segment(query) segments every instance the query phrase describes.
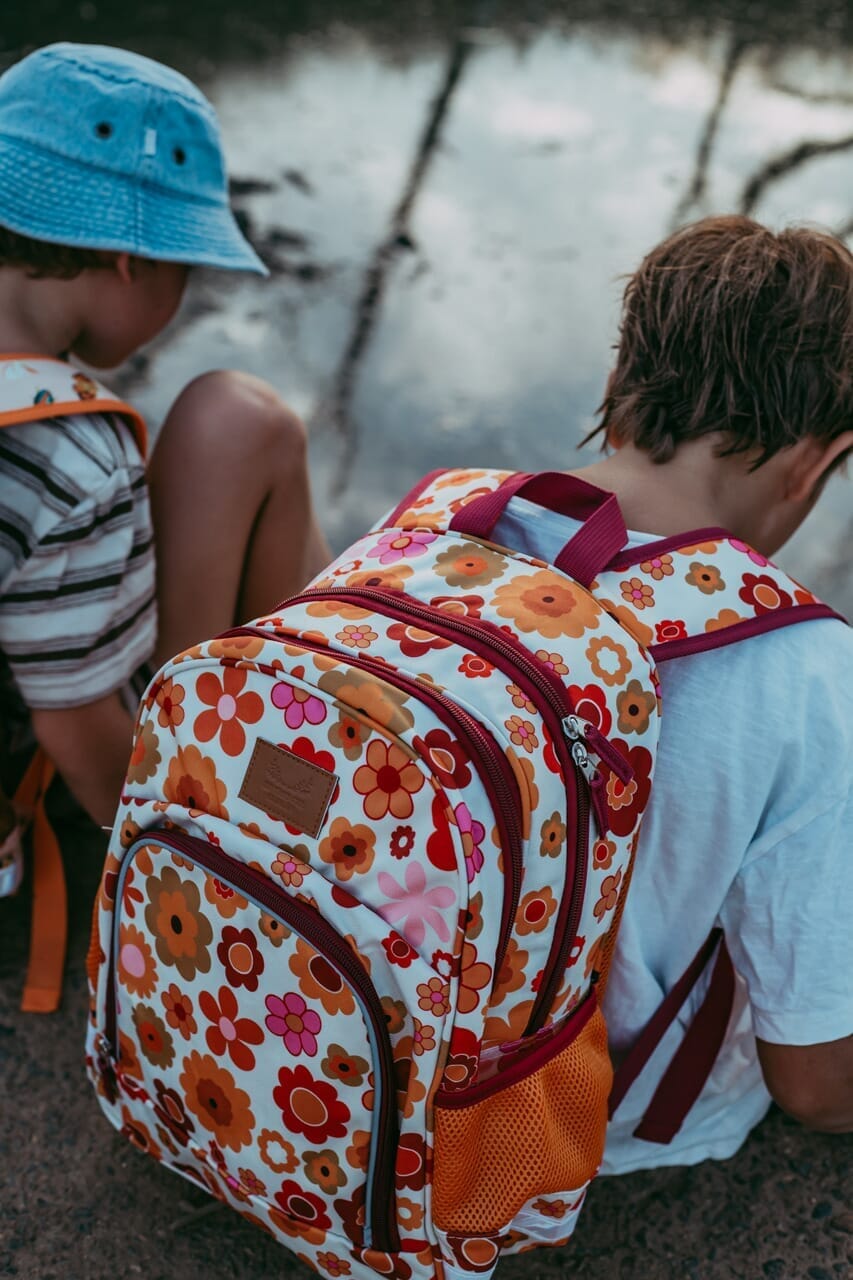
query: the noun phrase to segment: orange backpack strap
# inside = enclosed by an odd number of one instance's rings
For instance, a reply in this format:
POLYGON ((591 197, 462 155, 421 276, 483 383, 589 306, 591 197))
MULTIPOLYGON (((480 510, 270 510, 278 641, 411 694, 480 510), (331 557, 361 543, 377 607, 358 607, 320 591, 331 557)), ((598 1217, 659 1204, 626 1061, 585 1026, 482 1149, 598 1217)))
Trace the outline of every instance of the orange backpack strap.
POLYGON ((147 431, 145 421, 133 407, 117 398, 105 387, 92 377, 77 370, 65 361, 52 357, 21 355, 0 356, 0 428, 21 423, 82 414, 111 413, 120 416, 130 428, 143 459, 147 456, 147 431))
MULTIPOLYGON (((52 1012, 58 1007, 61 995, 67 931, 67 893, 60 846, 45 809, 45 795, 56 770, 44 753, 37 750, 16 793, 14 802, 20 812, 31 818, 34 874, 30 954, 22 1006, 23 1011, 52 1012)), ((95 379, 60 359, 35 355, 0 355, 0 427, 82 414, 116 414, 130 427, 143 460, 147 454, 147 432, 144 420, 131 406, 119 399, 95 379)))
POLYGON ((21 1009, 30 1012, 52 1012, 59 1006, 66 947, 67 925, 66 883, 59 844, 46 814, 45 797, 55 772, 53 764, 42 751, 37 750, 13 798, 18 813, 32 819, 33 862, 34 866, 32 915, 29 962, 21 1009))

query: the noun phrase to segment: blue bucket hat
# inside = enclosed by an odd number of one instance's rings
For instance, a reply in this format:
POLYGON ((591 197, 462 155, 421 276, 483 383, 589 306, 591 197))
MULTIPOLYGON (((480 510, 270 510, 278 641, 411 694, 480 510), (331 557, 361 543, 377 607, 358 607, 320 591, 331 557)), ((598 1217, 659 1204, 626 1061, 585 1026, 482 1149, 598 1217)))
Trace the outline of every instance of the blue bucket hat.
POLYGON ((148 58, 111 47, 60 43, 37 50, 0 75, 0 224, 17 233, 66 246, 130 252, 147 258, 269 274, 242 234, 231 211, 218 122, 212 105, 186 77, 148 58))

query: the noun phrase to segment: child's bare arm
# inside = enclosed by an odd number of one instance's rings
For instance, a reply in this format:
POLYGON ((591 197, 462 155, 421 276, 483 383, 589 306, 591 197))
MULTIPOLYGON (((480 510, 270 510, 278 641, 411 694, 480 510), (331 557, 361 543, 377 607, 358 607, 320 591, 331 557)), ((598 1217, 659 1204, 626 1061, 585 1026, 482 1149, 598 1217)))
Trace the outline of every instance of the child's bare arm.
POLYGON ((132 744, 133 719, 117 692, 91 703, 67 709, 33 709, 32 714, 33 728, 37 739, 78 801, 96 823, 103 826, 112 825, 125 775, 132 744))
POLYGON ((853 1035, 830 1042, 804 1046, 772 1044, 758 1039, 757 1044, 762 1070, 768 1090, 782 1109, 809 1128, 825 1132, 844 1133, 853 1132, 853 1035))

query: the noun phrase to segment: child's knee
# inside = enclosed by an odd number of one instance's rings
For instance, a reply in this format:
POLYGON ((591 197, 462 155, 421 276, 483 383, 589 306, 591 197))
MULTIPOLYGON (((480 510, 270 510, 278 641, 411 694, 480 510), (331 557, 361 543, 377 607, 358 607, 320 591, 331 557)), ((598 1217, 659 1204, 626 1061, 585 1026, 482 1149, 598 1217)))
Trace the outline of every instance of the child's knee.
POLYGON ((188 384, 171 411, 186 423, 197 424, 209 443, 224 453, 237 449, 242 456, 258 454, 269 464, 285 462, 288 466, 301 465, 305 455, 307 441, 304 423, 270 385, 254 376, 234 371, 219 370, 201 375, 188 384))

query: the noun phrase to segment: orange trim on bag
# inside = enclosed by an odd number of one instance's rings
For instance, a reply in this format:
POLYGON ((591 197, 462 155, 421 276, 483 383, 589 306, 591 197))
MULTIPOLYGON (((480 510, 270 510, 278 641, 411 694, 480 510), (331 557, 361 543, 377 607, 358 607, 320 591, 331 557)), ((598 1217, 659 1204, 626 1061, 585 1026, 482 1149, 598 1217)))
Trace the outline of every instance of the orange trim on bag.
POLYGON ((32 841, 34 870, 30 949, 27 973, 21 1007, 24 1012, 52 1012, 58 1008, 61 995, 67 936, 67 897, 65 877, 60 848, 45 809, 45 797, 55 772, 53 764, 40 749, 34 756, 15 794, 14 801, 19 810, 32 815, 33 823, 32 841))
POLYGON ((148 436, 146 423, 139 413, 125 402, 118 399, 96 397, 91 399, 62 402, 49 402, 0 412, 0 428, 16 424, 47 419, 74 414, 86 414, 94 412, 119 414, 128 421, 143 459, 147 457, 148 436))
POLYGON ((451 1106, 435 1105, 435 1149, 432 1200, 434 1223, 440 1230, 477 1236, 504 1230, 523 1206, 534 1197, 583 1187, 596 1173, 602 1157, 607 1123, 607 1104, 612 1078, 604 1018, 596 1004, 590 1016, 584 1007, 558 1031, 544 1064, 530 1044, 520 1049, 518 1061, 508 1068, 511 1082, 464 1107, 461 1093, 451 1106), (527 1074, 518 1075, 523 1054, 532 1065, 527 1074))

